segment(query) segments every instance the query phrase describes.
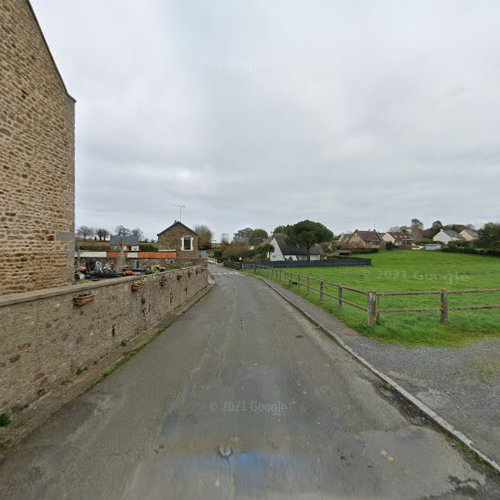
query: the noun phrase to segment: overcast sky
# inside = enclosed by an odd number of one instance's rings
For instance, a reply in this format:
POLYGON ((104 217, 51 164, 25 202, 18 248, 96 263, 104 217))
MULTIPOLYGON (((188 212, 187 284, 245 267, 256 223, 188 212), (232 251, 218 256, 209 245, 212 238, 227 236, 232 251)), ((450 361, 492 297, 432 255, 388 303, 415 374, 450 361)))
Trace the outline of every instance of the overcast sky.
POLYGON ((496 0, 422 0, 416 1, 336 0, 31 0, 70 93, 77 99, 77 223, 112 228, 119 224, 141 228, 151 238, 179 217, 175 204, 186 204, 182 221, 189 225, 208 224, 217 238, 245 226, 272 228, 307 218, 324 223, 336 233, 356 228, 384 230, 419 217, 427 225, 438 219, 446 223, 482 223, 500 219, 500 2, 496 0))

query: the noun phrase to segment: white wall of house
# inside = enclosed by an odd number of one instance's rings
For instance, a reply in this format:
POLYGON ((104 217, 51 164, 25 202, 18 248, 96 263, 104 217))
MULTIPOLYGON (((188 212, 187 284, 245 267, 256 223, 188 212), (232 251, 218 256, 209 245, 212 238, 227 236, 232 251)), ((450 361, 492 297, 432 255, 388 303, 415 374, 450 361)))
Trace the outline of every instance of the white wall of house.
POLYGON ((396 239, 388 232, 383 235, 382 240, 385 242, 389 242, 394 244, 396 243, 396 239))
POLYGON ((459 239, 454 237, 450 237, 445 231, 441 230, 433 237, 433 241, 438 242, 440 242, 444 244, 447 244, 454 241, 460 241, 459 239))
POLYGON ((462 238, 467 241, 475 241, 476 239, 475 237, 465 230, 464 230, 459 233, 462 238))
POLYGON ((273 238, 270 243, 274 248, 274 251, 270 253, 270 260, 273 261, 284 261, 285 259, 284 255, 283 255, 279 246, 275 238, 273 238))
MULTIPOLYGON (((270 243, 274 247, 274 251, 270 253, 270 261, 281 261, 290 260, 294 261, 303 260, 307 260, 307 255, 284 255, 281 250, 275 238, 273 238, 270 243)), ((311 255, 311 261, 321 260, 321 255, 311 255)))

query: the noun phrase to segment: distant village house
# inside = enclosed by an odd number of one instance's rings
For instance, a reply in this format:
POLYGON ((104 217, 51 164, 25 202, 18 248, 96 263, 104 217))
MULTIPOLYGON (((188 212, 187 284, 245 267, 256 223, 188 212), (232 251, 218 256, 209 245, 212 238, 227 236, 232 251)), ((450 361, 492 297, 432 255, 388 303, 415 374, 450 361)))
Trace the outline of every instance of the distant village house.
MULTIPOLYGON (((274 247, 274 251, 269 254, 269 259, 272 261, 290 261, 308 260, 308 253, 306 248, 288 244, 286 240, 287 239, 286 235, 280 234, 276 234, 270 239, 270 244, 274 247)), ((318 245, 314 245, 310 250, 310 260, 315 261, 319 260, 325 255, 323 249, 318 245)))
POLYGON ((403 248, 405 247, 407 248, 412 246, 413 240, 411 236, 402 231, 390 231, 383 234, 382 239, 384 243, 391 243, 397 247, 403 248))
POLYGON ((378 232, 374 230, 362 231, 356 229, 347 242, 347 246, 351 248, 378 248, 385 243, 382 238, 378 232))
POLYGON ((460 234, 453 230, 449 229, 441 229, 433 238, 433 242, 439 242, 445 244, 455 242, 466 241, 460 234))

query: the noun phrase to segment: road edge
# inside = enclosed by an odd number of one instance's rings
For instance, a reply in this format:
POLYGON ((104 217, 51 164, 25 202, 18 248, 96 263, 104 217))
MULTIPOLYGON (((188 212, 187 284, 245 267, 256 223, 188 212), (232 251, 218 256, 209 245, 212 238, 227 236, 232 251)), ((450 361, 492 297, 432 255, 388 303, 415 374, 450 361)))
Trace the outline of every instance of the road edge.
POLYGON ((458 441, 483 462, 492 468, 496 473, 500 474, 500 465, 477 448, 472 440, 429 407, 405 389, 390 377, 376 368, 347 344, 337 335, 328 328, 317 321, 306 311, 287 297, 271 282, 259 276, 245 273, 245 275, 253 277, 264 283, 289 304, 302 314, 305 318, 317 327, 362 365, 384 382, 390 385, 392 389, 408 402, 413 405, 435 424, 458 441))

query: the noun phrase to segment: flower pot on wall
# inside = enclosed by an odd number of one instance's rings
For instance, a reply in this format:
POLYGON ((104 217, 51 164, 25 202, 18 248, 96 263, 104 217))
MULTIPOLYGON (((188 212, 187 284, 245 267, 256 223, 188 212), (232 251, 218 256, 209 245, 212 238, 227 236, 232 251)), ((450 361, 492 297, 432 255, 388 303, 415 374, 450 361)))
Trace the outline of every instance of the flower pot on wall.
POLYGON ((144 282, 139 280, 134 282, 133 281, 131 288, 133 292, 139 291, 143 289, 144 287, 144 282))
POLYGON ((93 302, 95 297, 93 294, 87 294, 89 295, 84 295, 76 297, 73 298, 73 302, 76 307, 80 307, 93 302))

